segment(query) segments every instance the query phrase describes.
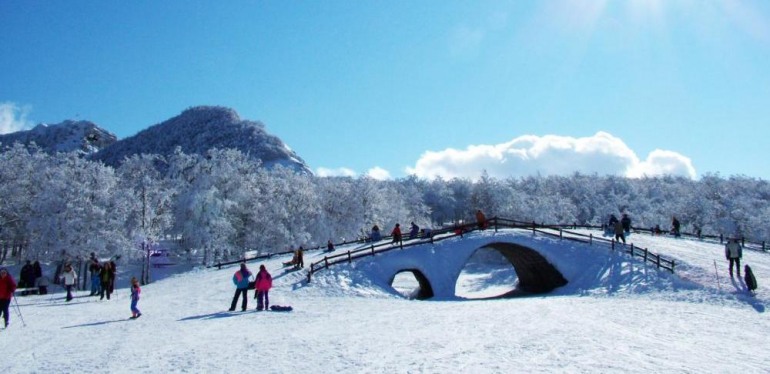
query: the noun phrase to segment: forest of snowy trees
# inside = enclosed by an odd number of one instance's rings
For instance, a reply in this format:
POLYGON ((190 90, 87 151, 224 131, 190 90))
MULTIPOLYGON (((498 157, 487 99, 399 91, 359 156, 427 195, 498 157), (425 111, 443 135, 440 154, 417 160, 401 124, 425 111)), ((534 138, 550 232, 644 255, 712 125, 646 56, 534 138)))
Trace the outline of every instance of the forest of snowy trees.
POLYGON ((375 223, 388 232, 398 222, 407 225, 413 221, 423 228, 471 219, 478 208, 488 215, 547 223, 602 224, 610 213, 629 213, 635 227, 669 226, 673 215, 681 221, 684 232, 701 229, 704 234, 740 235, 759 242, 770 237, 767 221, 770 216, 770 186, 767 181, 746 177, 702 176, 699 180, 671 177, 632 179, 615 176, 581 175, 494 179, 479 171, 480 179, 422 180, 412 176, 392 181, 380 181, 365 177, 316 177, 278 166, 268 170, 236 150, 211 150, 204 156, 176 152, 171 156, 144 155, 127 158, 117 169, 70 153, 49 154, 17 144, 0 154, 0 264, 10 258, 52 261, 65 249, 70 255, 85 256, 94 251, 101 257, 119 255, 134 259, 144 255, 143 245, 171 237, 181 243, 181 249, 198 254, 207 263, 240 256, 246 250, 256 250, 265 253, 285 251, 289 246, 314 247, 331 239, 335 242, 360 238, 375 223))

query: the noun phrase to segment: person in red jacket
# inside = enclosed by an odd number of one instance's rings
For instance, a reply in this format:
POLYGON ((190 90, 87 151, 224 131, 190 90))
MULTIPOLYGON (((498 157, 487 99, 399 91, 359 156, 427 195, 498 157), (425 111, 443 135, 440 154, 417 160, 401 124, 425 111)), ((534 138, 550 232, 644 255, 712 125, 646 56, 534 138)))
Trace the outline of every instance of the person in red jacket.
POLYGON ((257 305, 257 311, 266 310, 269 308, 269 297, 268 293, 272 286, 272 277, 266 269, 264 265, 260 265, 260 269, 256 276, 255 283, 255 298, 258 298, 257 305))
POLYGON ((398 224, 397 222, 394 228, 391 233, 392 237, 392 243, 398 243, 402 241, 402 235, 399 222, 398 224))
POLYGON ((4 327, 7 327, 9 324, 9 309, 11 300, 16 289, 17 285, 12 276, 8 272, 6 268, 0 268, 0 312, 4 319, 4 327))

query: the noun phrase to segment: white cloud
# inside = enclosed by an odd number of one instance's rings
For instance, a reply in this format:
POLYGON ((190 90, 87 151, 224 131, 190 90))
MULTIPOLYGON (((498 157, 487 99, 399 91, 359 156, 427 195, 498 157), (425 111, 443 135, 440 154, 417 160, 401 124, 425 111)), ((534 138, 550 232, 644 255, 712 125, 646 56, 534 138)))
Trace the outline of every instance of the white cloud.
POLYGON ((5 134, 27 129, 32 128, 32 123, 26 119, 29 112, 29 107, 20 107, 16 104, 11 102, 0 103, 0 134, 5 134))
POLYGON ((689 158, 672 151, 655 150, 643 161, 620 139, 605 132, 599 132, 590 137, 577 138, 553 135, 540 136, 528 135, 522 136, 505 143, 494 145, 472 145, 464 150, 448 149, 441 151, 426 151, 413 167, 406 168, 407 173, 430 179, 440 176, 446 180, 456 177, 477 179, 483 169, 491 176, 501 178, 534 175, 569 175, 575 172, 586 174, 613 175, 620 175, 637 178, 642 176, 673 175, 695 178, 696 172, 689 158))
POLYGON ((339 176, 352 177, 356 177, 357 173, 351 169, 343 167, 338 168, 334 169, 320 167, 316 169, 316 175, 320 177, 332 177, 339 176))
POLYGON ((376 167, 370 169, 367 173, 368 176, 374 179, 379 180, 385 180, 392 179, 390 172, 380 167, 376 166, 376 167))

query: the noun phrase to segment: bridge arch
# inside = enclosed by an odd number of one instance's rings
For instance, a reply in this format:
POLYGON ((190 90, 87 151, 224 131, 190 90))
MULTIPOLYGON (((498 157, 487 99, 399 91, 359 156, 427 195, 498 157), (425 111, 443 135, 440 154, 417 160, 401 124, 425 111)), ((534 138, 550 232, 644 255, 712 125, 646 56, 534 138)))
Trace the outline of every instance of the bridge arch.
POLYGON ((395 276, 406 271, 412 273, 421 288, 413 298, 421 300, 434 298, 447 299, 456 298, 455 287, 462 270, 473 254, 479 249, 486 248, 498 251, 513 267, 518 277, 518 283, 513 286, 515 290, 491 298, 502 298, 520 296, 524 294, 541 294, 549 292, 568 283, 560 271, 536 250, 527 246, 511 242, 493 242, 481 243, 466 239, 467 244, 460 249, 456 245, 450 254, 436 246, 427 246, 421 254, 419 247, 387 254, 377 259, 377 266, 383 266, 377 273, 386 276, 382 280, 392 287, 395 276))

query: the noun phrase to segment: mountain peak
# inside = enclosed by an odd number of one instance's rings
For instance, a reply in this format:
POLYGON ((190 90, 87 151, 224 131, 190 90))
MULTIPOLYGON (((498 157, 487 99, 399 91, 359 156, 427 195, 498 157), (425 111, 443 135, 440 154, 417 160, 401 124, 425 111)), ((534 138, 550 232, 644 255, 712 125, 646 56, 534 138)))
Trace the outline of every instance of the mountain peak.
POLYGON ((50 153, 57 152, 78 152, 84 154, 91 154, 107 147, 117 141, 116 136, 92 122, 83 120, 66 120, 57 124, 39 124, 30 130, 0 135, 0 142, 6 147, 18 142, 27 145, 34 143, 43 150, 50 153))
POLYGON ((193 154, 205 154, 211 148, 225 149, 230 148, 237 149, 250 157, 261 160, 264 166, 269 167, 281 164, 303 173, 312 174, 305 162, 297 155, 279 138, 266 132, 263 124, 257 121, 243 120, 234 109, 220 106, 195 106, 187 109, 175 117, 150 127, 131 137, 121 140, 92 156, 110 165, 117 166, 128 156, 145 153, 169 156, 173 153, 176 147, 181 147, 183 152, 193 154))

